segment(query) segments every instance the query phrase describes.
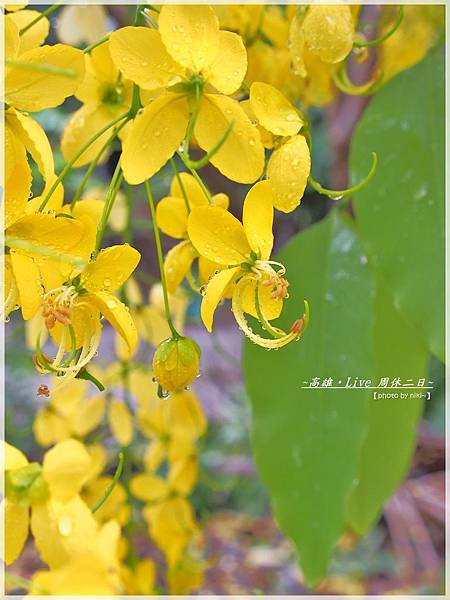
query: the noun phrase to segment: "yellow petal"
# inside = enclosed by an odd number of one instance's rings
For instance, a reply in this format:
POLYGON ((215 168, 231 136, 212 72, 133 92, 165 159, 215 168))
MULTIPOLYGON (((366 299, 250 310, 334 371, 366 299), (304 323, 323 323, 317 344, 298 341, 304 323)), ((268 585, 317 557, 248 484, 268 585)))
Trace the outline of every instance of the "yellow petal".
POLYGON ((62 7, 58 14, 56 29, 59 40, 64 43, 76 46, 83 42, 87 44, 91 44, 97 41, 108 33, 108 15, 106 7, 101 5, 67 5, 62 7))
MULTIPOLYGON (((74 379, 68 383, 65 387, 53 393, 50 399, 51 407, 59 414, 65 417, 69 416, 76 410, 80 403, 86 395, 88 386, 87 381, 79 379, 74 379)), ((54 380, 54 384, 58 383, 54 380)))
POLYGON ((85 399, 77 405, 76 410, 72 413, 68 419, 72 433, 78 437, 84 437, 97 428, 102 421, 105 410, 106 400, 103 395, 99 395, 85 399))
POLYGON ((172 567, 178 563, 188 543, 198 531, 198 527, 195 521, 193 510, 189 502, 185 498, 176 497, 154 507, 146 506, 143 510, 144 517, 148 522, 151 536, 166 556, 168 565, 172 567))
POLYGON ((92 200, 86 199, 77 202, 71 214, 84 225, 84 230, 83 235, 73 252, 77 256, 79 256, 88 263, 95 247, 96 237, 98 224, 104 207, 104 200, 92 200))
POLYGON ((160 501, 166 497, 168 493, 168 485, 166 481, 161 478, 149 473, 142 473, 134 476, 130 481, 130 489, 132 494, 137 498, 143 501, 153 502, 160 501))
POLYGON ((186 235, 188 212, 184 198, 169 196, 159 200, 156 209, 157 221, 160 228, 164 233, 174 238, 179 239, 183 238, 186 235))
POLYGON ((259 82, 255 82, 251 85, 250 92, 250 101, 251 107, 259 123, 266 129, 276 135, 283 136, 293 136, 299 131, 303 123, 295 108, 280 91, 268 84, 259 82))
MULTIPOLYGON (((61 144, 61 149, 64 159, 67 161, 71 160, 92 137, 100 130, 113 120, 114 117, 105 105, 84 105, 73 113, 68 123, 64 129, 61 144)), ((74 166, 79 167, 85 165, 94 159, 112 133, 114 128, 111 128, 98 137, 81 156, 80 158, 75 161, 74 166)))
POLYGON ((170 427, 173 434, 174 438, 186 440, 190 442, 194 441, 205 433, 207 425, 207 421, 197 397, 192 391, 185 390, 172 393, 168 400, 170 404, 170 427))
POLYGON ((167 453, 167 445, 161 441, 157 439, 148 446, 143 459, 143 463, 147 471, 155 471, 158 469, 165 458, 167 453))
POLYGON ((309 8, 303 21, 302 30, 303 28, 305 43, 310 51, 319 56, 322 61, 329 63, 336 63, 342 61, 352 50, 354 38, 354 24, 351 11, 349 6, 341 5, 312 5, 309 8))
MULTIPOLYGON (((122 485, 117 482, 107 500, 95 513, 95 518, 100 522, 108 521, 110 519, 116 517, 127 500, 127 495, 122 485)), ((99 477, 83 489, 82 497, 88 506, 93 506, 102 496, 105 490, 112 481, 112 477, 108 475, 99 477)))
POLYGON ((231 122, 235 123, 225 142, 218 152, 211 159, 211 163, 224 175, 230 179, 239 183, 253 183, 261 175, 264 165, 264 151, 257 128, 253 126, 242 108, 237 101, 227 97, 213 94, 208 94, 203 96, 195 130, 195 136, 201 148, 208 151, 218 144, 228 130, 231 122))
POLYGON ((91 463, 91 459, 84 445, 78 441, 73 439, 69 439, 58 443, 44 455, 43 464, 43 475, 49 486, 51 496, 62 502, 66 502, 72 498, 78 493, 86 479, 86 473, 91 463))
MULTIPOLYGON (((198 260, 198 270, 199 280, 202 285, 207 284, 214 274, 219 271, 227 267, 225 267, 209 260, 202 256, 200 256, 198 260)), ((233 288, 235 284, 231 283, 227 288, 224 293, 224 298, 231 298, 233 288)))
POLYGON ((20 555, 27 539, 29 526, 29 507, 17 505, 5 498, 1 501, 0 513, 4 527, 4 556, 0 557, 9 565, 12 564, 20 555))
POLYGON ((225 289, 233 279, 239 272, 241 268, 237 267, 235 268, 225 269, 214 275, 209 282, 202 300, 201 309, 201 317, 206 328, 211 334, 212 330, 214 313, 224 294, 225 289))
POLYGON ((195 450, 191 449, 190 455, 172 465, 169 472, 169 480, 171 488, 183 496, 186 496, 190 494, 197 480, 198 474, 198 459, 195 450))
POLYGON ((229 212, 221 207, 209 206, 194 208, 191 212, 188 219, 188 235, 193 245, 200 254, 211 261, 227 266, 239 264, 248 259, 251 249, 247 240, 244 229, 240 221, 229 212))
POLYGON ((266 180, 256 183, 248 192, 244 202, 243 213, 243 224, 248 241, 253 251, 263 260, 268 260, 270 256, 273 246, 273 235, 272 231, 273 219, 273 208, 274 198, 270 182, 266 180))
POLYGON ((25 147, 14 134, 10 127, 6 123, 5 132, 5 226, 8 227, 18 220, 24 215, 31 189, 32 179, 31 170, 27 160, 25 147))
POLYGON ((18 29, 14 22, 6 17, 4 20, 4 37, 5 41, 4 44, 5 59, 14 59, 17 55, 19 50, 20 44, 20 38, 18 29))
POLYGON ((42 297, 43 289, 41 285, 40 272, 34 260, 30 257, 19 252, 11 251, 11 262, 15 280, 19 296, 19 300, 24 320, 32 319, 42 304, 42 297))
POLYGON ((145 559, 138 563, 134 573, 135 584, 136 588, 133 593, 146 596, 154 593, 154 589, 156 580, 156 566, 154 562, 149 559, 145 559))
POLYGON ((68 425, 65 418, 60 416, 46 406, 37 412, 33 422, 33 432, 36 440, 41 447, 48 447, 66 439, 70 437, 68 425))
POLYGON ((20 54, 43 44, 49 32, 50 25, 48 19, 42 16, 40 12, 33 10, 21 10, 21 11, 11 14, 6 15, 5 22, 9 20, 13 21, 19 31, 26 26, 37 17, 41 16, 40 20, 20 36, 20 45, 19 52, 20 54))
POLYGON ((47 183, 54 177, 54 163, 52 150, 46 134, 40 125, 33 119, 23 113, 16 111, 8 111, 7 116, 7 121, 12 130, 24 145, 26 149, 30 154, 47 183))
POLYGON ((68 96, 72 95, 84 76, 84 56, 82 51, 62 44, 51 46, 44 46, 30 50, 20 55, 20 62, 31 65, 48 65, 58 68, 69 69, 74 72, 74 77, 69 77, 58 74, 45 73, 28 69, 11 67, 7 70, 5 82, 6 101, 16 108, 28 111, 36 111, 57 106, 63 102, 68 96))
POLYGON ((82 275, 81 282, 84 288, 90 292, 104 291, 111 292, 116 290, 121 287, 130 276, 138 265, 141 255, 137 250, 126 244, 109 247, 100 251, 95 260, 88 264, 82 275))
POLYGON ((208 6, 163 6, 159 15, 158 24, 162 40, 167 50, 176 62, 188 69, 198 72, 212 64, 219 50, 219 22, 212 8, 208 6))
POLYGON ((142 27, 123 27, 111 34, 110 41, 110 49, 113 60, 124 76, 144 89, 153 90, 165 87, 174 83, 179 79, 180 68, 168 53, 161 39, 160 33, 153 29, 142 27))
MULTIPOLYGON (((53 214, 34 214, 25 216, 8 228, 8 237, 12 240, 18 240, 29 243, 30 249, 26 252, 33 256, 33 244, 39 246, 43 246, 55 252, 71 253, 78 243, 83 235, 84 229, 83 223, 74 219, 70 219, 63 216, 57 216, 53 214)), ((34 252, 35 255, 40 256, 39 252, 34 252)))
POLYGON ((214 61, 211 66, 211 74, 208 79, 209 83, 215 87, 220 92, 224 94, 232 94, 239 89, 245 76, 247 69, 247 53, 241 37, 235 33, 227 31, 219 31, 219 50, 214 61))
POLYGON ((4 471, 19 469, 27 465, 28 461, 24 453, 23 454, 20 450, 6 442, 2 443, 4 454, 4 471))
POLYGON ((147 106, 143 110, 136 118, 123 145, 122 166, 125 179, 131 184, 141 183, 155 174, 173 155, 180 145, 185 135, 189 117, 189 112, 186 98, 177 94, 166 93, 155 100, 147 106))
POLYGON ((185 172, 181 172, 178 178, 176 175, 172 180, 170 190, 170 195, 175 197, 184 199, 183 191, 181 186, 183 186, 190 207, 207 204, 207 200, 204 192, 197 180, 190 174, 185 172), (179 180, 181 180, 181 185, 179 180))
POLYGON ((310 172, 311 165, 311 161, 309 149, 306 140, 303 136, 296 136, 291 138, 278 149, 274 151, 268 163, 267 170, 267 176, 272 185, 272 189, 275 197, 274 206, 279 210, 286 213, 293 211, 301 202, 310 172))
POLYGON ((113 435, 120 445, 124 447, 129 445, 133 438, 133 424, 132 417, 128 408, 125 403, 119 400, 113 399, 109 402, 108 415, 108 420, 109 426, 113 435))
MULTIPOLYGON (((258 294, 260 307, 263 314, 268 321, 279 317, 281 313, 283 305, 283 301, 280 299, 271 297, 272 291, 271 286, 259 285, 258 294)), ((243 311, 258 319, 258 313, 256 309, 256 280, 253 279, 249 281, 247 286, 243 288, 241 296, 241 306, 243 311)))
POLYGON ((184 241, 171 248, 165 257, 164 268, 168 290, 170 293, 174 293, 187 274, 190 269, 195 256, 195 251, 192 245, 189 241, 184 241))
POLYGON ((39 552, 41 559, 53 569, 58 568, 77 556, 88 553, 95 545, 97 534, 98 525, 88 506, 83 502, 78 495, 66 502, 60 502, 53 498, 46 502, 33 505, 31 520, 31 528, 35 545, 39 552))
POLYGON ((113 327, 122 337, 127 344, 130 354, 133 353, 138 343, 138 336, 137 331, 129 310, 122 302, 109 293, 98 291, 97 292, 88 294, 85 298, 87 302, 95 307, 100 311, 113 327))
POLYGON ((253 124, 258 126, 258 130, 260 134, 261 140, 264 147, 269 149, 273 148, 274 142, 274 137, 272 133, 260 125, 252 108, 249 99, 240 102, 240 105, 244 110, 250 120, 253 124))

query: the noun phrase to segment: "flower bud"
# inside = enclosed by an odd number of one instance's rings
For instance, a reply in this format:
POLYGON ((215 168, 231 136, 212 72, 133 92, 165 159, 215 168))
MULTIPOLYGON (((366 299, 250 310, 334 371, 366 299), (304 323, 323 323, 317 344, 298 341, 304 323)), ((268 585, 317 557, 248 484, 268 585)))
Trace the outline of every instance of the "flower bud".
POLYGON ((164 391, 172 392, 184 388, 194 381, 198 373, 201 351, 197 343, 193 339, 182 337, 177 338, 170 338, 160 343, 155 352, 153 359, 153 367, 154 375, 159 384, 164 391))

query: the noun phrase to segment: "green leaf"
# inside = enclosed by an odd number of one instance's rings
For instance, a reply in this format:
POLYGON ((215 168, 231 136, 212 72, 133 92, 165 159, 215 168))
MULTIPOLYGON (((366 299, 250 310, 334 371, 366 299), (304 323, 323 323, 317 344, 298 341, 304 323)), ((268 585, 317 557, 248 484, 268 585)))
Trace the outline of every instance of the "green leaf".
MULTIPOLYGON (((423 399, 414 395, 423 392, 410 388, 404 388, 400 390, 386 389, 385 394, 399 393, 408 395, 403 398, 382 398, 374 399, 374 394, 383 390, 372 391, 369 406, 368 432, 362 449, 360 473, 357 484, 349 500, 349 524, 358 533, 362 535, 368 532, 377 519, 385 501, 393 494, 396 488, 407 472, 415 446, 416 429, 418 420, 422 412, 423 399)), ((381 281, 377 285, 374 320, 375 386, 384 377, 394 378, 399 377, 405 382, 410 379, 415 386, 420 378, 425 378, 427 372, 428 352, 424 344, 419 341, 415 330, 406 323, 392 304, 392 298, 381 281)))
POLYGON ((380 272, 392 294, 394 304, 425 341, 432 352, 443 361, 444 355, 444 177, 445 170, 444 140, 445 136, 444 103, 444 85, 445 81, 443 52, 440 47, 414 68, 402 73, 387 84, 370 103, 356 129, 351 148, 351 177, 356 181, 366 174, 369 151, 377 152, 379 161, 377 173, 371 183, 355 196, 354 206, 360 232, 376 268, 380 272))
POLYGON ((249 343, 245 345, 244 368, 246 384, 253 411, 252 443, 258 470, 270 494, 275 515, 282 530, 295 544, 308 585, 315 585, 324 577, 334 546, 344 529, 347 498, 358 474, 359 452, 367 427, 368 393, 363 389, 344 390, 300 389, 314 377, 335 379, 335 385, 344 378, 354 376, 364 377, 373 372, 372 340, 374 284, 363 250, 352 229, 334 209, 324 220, 291 240, 278 258, 287 268, 287 276, 291 282, 289 299, 284 306, 284 324, 288 326, 302 313, 304 297, 311 305, 310 325, 301 340, 278 351, 268 352, 249 343))

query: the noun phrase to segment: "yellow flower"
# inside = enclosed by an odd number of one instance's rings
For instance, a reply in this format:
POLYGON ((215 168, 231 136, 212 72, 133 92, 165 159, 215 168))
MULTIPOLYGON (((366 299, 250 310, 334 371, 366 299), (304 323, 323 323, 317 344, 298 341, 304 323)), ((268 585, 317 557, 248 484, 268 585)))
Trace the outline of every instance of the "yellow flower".
POLYGON ((138 342, 137 332, 128 308, 113 294, 127 279, 135 269, 140 259, 139 251, 125 244, 110 247, 99 252, 95 259, 91 261, 81 273, 77 273, 63 285, 46 293, 43 300, 43 311, 47 326, 52 336, 59 345, 55 359, 51 361, 38 356, 38 365, 43 373, 57 371, 62 381, 70 380, 91 360, 96 353, 100 342, 101 332, 100 314, 104 316, 128 345, 129 353, 133 352, 138 342), (65 355, 65 351, 69 352, 70 362, 65 355))
MULTIPOLYGON (((83 104, 78 110, 74 112, 64 130, 61 142, 61 150, 66 161, 71 160, 81 149, 95 133, 103 128, 115 118, 126 112, 131 103, 132 83, 122 78, 111 58, 109 42, 105 42, 85 55, 86 67, 86 72, 84 80, 78 88, 75 95, 83 104)), ((112 130, 107 130, 95 140, 74 164, 75 167, 83 166, 95 158, 112 134, 112 130)))
POLYGON ((271 184, 274 198, 274 207, 284 212, 291 212, 299 205, 308 181, 311 165, 311 160, 309 148, 304 136, 298 134, 304 123, 294 106, 276 88, 264 83, 256 82, 251 85, 250 92, 250 107, 260 125, 275 136, 274 149, 267 165, 267 177, 271 184))
POLYGON ((125 402, 112 398, 114 399, 109 400, 108 409, 108 422, 112 433, 114 437, 121 446, 124 447, 128 446, 132 441, 134 432, 133 429, 133 417, 125 402))
MULTIPOLYGON (((178 177, 173 178, 170 189, 170 195, 161 199, 157 204, 156 211, 158 225, 165 234, 177 239, 184 240, 170 249, 166 256, 164 266, 168 291, 174 293, 182 281, 186 276, 190 277, 193 262, 198 255, 187 237, 187 223, 190 210, 196 206, 208 206, 208 200, 202 188, 193 176, 187 173, 180 173, 178 177)), ((230 201, 225 194, 221 193, 212 196, 213 204, 227 209, 230 201)), ((199 256, 199 270, 200 280, 202 274, 210 270, 208 262, 205 258, 199 256)), ((215 268, 221 268, 217 264, 215 268)))
POLYGON ((247 68, 246 50, 238 34, 219 30, 219 22, 212 8, 205 6, 162 6, 158 22, 159 30, 137 27, 124 27, 112 34, 110 44, 113 59, 124 76, 139 85, 142 90, 164 91, 136 117, 123 145, 122 164, 125 179, 132 184, 141 183, 157 172, 178 149, 186 135, 191 114, 196 114, 193 132, 198 145, 208 153, 228 134, 225 142, 211 158, 211 163, 228 178, 241 183, 251 183, 260 176, 264 165, 264 152, 257 132, 237 102, 222 94, 231 95, 240 88, 247 68))
POLYGON ((289 334, 272 327, 269 322, 280 315, 284 298, 288 296, 287 289, 288 283, 284 277, 285 271, 283 266, 270 260, 273 243, 272 225, 274 200, 270 181, 261 181, 254 185, 246 196, 243 212, 243 224, 223 208, 211 206, 194 208, 191 212, 188 221, 188 234, 194 246, 201 255, 226 267, 212 277, 207 286, 201 305, 201 317, 208 331, 212 331, 214 313, 229 283, 235 283, 232 299, 232 309, 238 324, 247 336, 253 341, 268 348, 278 348, 298 338, 307 322, 305 316, 294 323, 289 334), (272 340, 263 338, 251 330, 244 315, 244 311, 257 318, 274 337, 272 340), (274 265, 280 266, 279 271, 275 270, 274 265))
POLYGON ((134 496, 147 503, 143 510, 143 514, 148 523, 150 535, 165 554, 169 566, 173 567, 178 563, 187 545, 198 532, 198 526, 195 520, 192 508, 186 498, 191 491, 197 478, 197 459, 195 451, 191 448, 191 453, 183 460, 173 463, 170 468, 167 480, 150 473, 137 474, 130 481, 130 489, 134 496))
MULTIPOLYGON (((83 438, 97 428, 104 416, 106 399, 103 393, 91 397, 87 397, 88 385, 86 381, 74 378, 63 390, 58 390, 51 395, 48 405, 41 408, 36 415, 33 425, 33 432, 38 443, 42 446, 46 447, 68 438, 73 437, 83 438)), ((51 387, 56 387, 58 382, 55 376, 51 387)))

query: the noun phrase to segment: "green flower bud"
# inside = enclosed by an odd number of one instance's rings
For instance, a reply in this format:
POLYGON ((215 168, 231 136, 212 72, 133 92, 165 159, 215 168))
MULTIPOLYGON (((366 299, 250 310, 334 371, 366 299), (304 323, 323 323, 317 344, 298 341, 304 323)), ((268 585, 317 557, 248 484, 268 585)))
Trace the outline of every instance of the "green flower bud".
POLYGON ((48 491, 47 484, 44 479, 42 473, 42 466, 35 462, 27 464, 23 467, 5 472, 5 493, 6 497, 15 503, 26 506, 35 502, 40 502, 45 500, 48 496, 48 491))
POLYGON ((201 351, 197 343, 189 338, 182 337, 178 338, 170 338, 162 342, 156 350, 153 359, 153 369, 155 377, 162 389, 169 392, 175 391, 184 388, 194 381, 198 374, 201 351))

